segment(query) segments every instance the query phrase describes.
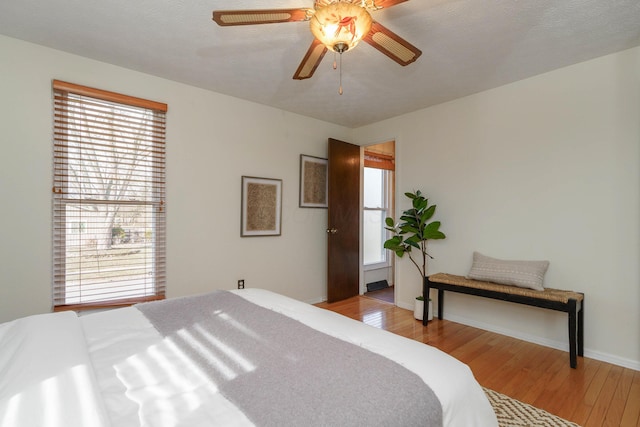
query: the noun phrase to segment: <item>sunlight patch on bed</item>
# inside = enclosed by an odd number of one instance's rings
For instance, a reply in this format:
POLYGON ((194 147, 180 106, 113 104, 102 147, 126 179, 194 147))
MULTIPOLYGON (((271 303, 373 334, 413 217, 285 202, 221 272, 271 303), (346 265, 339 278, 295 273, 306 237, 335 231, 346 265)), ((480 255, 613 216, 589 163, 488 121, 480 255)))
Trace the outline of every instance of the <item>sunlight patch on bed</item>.
POLYGON ((8 427, 18 427, 16 422, 18 415, 20 412, 21 405, 23 398, 23 393, 18 393, 9 399, 6 405, 0 405, 0 413, 5 412, 0 418, 0 425, 8 427))
MULTIPOLYGON (((254 341, 256 346, 259 345, 274 348, 271 342, 267 339, 225 312, 221 310, 217 310, 213 313, 219 318, 226 322, 231 326, 236 328, 240 332, 246 335, 254 341)), ((233 362, 241 365, 245 372, 251 372, 258 368, 258 367, 234 350, 229 347, 226 348, 232 353, 227 353, 227 349, 222 351, 229 356, 233 362)), ((286 354, 282 354, 282 357, 294 362, 298 360, 294 355, 286 354)), ((198 329, 200 331, 205 331, 207 328, 197 324, 193 327, 198 329)), ((214 337, 209 333, 207 334, 211 337, 214 337)), ((218 343, 220 341, 214 338, 218 343)))
POLYGON ((212 345, 217 349, 225 354, 229 358, 239 365, 246 372, 251 372, 255 370, 256 366, 235 350, 228 345, 224 343, 214 336, 212 334, 199 324, 194 325, 194 329, 199 333, 212 345))
MULTIPOLYGON (((194 392, 205 381, 196 381, 202 374, 188 358, 184 357, 174 344, 166 338, 161 345, 149 347, 144 353, 133 355, 115 367, 118 378, 125 386, 127 396, 138 404, 140 419, 146 419, 148 415, 160 410, 163 414, 162 423, 169 423, 179 420, 180 411, 193 411, 203 404, 201 397, 194 392), (178 397, 172 396, 171 390, 179 390, 178 397), (179 364, 171 361, 172 355, 179 360, 179 364), (182 365, 181 372, 176 369, 182 365)), ((217 393, 215 385, 209 384, 212 393, 217 393)))
POLYGON ((60 415, 61 395, 62 390, 60 390, 57 377, 53 377, 42 382, 40 389, 42 406, 43 426, 47 424, 52 427, 59 425, 59 423, 47 423, 46 420, 60 420, 61 414, 60 415))
POLYGON ((216 370, 228 381, 235 379, 239 375, 229 365, 216 355, 188 331, 184 329, 177 332, 177 334, 184 342, 192 347, 195 351, 203 356, 206 360, 210 360, 212 365, 215 366, 216 370))
MULTIPOLYGON (((169 383, 177 386, 181 390, 192 390, 196 385, 189 381, 189 376, 177 369, 175 362, 170 359, 158 346, 153 346, 148 349, 148 354, 156 363, 155 367, 167 377, 169 383)), ((188 369, 198 369, 177 347, 171 340, 167 339, 165 343, 165 348, 171 352, 180 359, 180 363, 188 369)), ((216 387, 212 382, 210 385, 212 392, 218 392, 216 387)), ((193 402, 190 403, 190 407, 196 407, 200 402, 193 402)), ((196 375, 203 375, 199 370, 196 375)))
POLYGON ((93 385, 90 379, 90 371, 86 365, 76 365, 56 375, 45 379, 26 388, 22 392, 15 394, 4 402, 0 402, 0 425, 4 427, 24 427, 24 421, 28 419, 31 425, 43 427, 69 427, 60 420, 71 420, 70 416, 66 412, 70 409, 68 405, 73 405, 75 411, 73 418, 76 422, 72 425, 91 426, 99 424, 95 415, 98 411, 98 406, 92 398, 93 385), (38 410, 33 410, 35 403, 38 410), (27 401, 30 405, 24 405, 27 401))
POLYGON ((190 425, 189 420, 210 420, 212 425, 221 420, 220 414, 234 413, 244 420, 240 425, 251 425, 234 404, 228 401, 220 392, 212 377, 193 361, 192 355, 181 346, 188 341, 192 347, 197 339, 187 332, 183 333, 162 339, 159 343, 148 347, 143 351, 128 358, 114 367, 118 378, 125 387, 127 397, 136 403, 138 410, 138 417, 141 424, 159 427, 181 425, 190 425))
POLYGON ((142 382, 149 384, 153 384, 157 382, 156 377, 151 373, 148 358, 143 355, 138 354, 130 357, 126 360, 127 364, 131 365, 136 376, 140 378, 142 382))
POLYGON ((88 366, 82 365, 77 365, 70 370, 73 382, 77 384, 77 388, 73 388, 74 392, 73 397, 69 391, 64 392, 64 399, 68 399, 71 398, 71 401, 78 405, 81 412, 80 416, 81 420, 81 425, 86 426, 90 426, 95 424, 96 414, 98 411, 98 405, 95 400, 88 397, 88 393, 81 392, 84 391, 92 390, 93 384, 90 379, 92 374, 91 370, 88 366))
POLYGON ((218 317, 228 322, 233 326, 239 330, 239 331, 260 342, 264 342, 263 338, 255 332, 233 318, 226 313, 221 312, 218 317))

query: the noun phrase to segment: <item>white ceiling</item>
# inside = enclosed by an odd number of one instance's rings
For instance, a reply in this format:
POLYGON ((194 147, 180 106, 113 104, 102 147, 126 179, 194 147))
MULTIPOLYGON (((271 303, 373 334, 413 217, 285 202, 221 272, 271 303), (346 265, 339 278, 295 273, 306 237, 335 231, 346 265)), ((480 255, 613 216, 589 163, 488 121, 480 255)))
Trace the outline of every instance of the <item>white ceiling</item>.
POLYGON ((640 0, 412 0, 373 13, 373 18, 422 50, 423 54, 415 63, 403 68, 364 42, 343 55, 343 95, 338 95, 338 72, 332 69, 333 53, 328 53, 310 80, 296 81, 291 78, 313 39, 306 22, 230 27, 220 27, 211 20, 212 10, 313 7, 313 0, 1 0, 0 5, 0 33, 9 36, 154 75, 349 127, 358 127, 579 62, 640 45, 640 0))

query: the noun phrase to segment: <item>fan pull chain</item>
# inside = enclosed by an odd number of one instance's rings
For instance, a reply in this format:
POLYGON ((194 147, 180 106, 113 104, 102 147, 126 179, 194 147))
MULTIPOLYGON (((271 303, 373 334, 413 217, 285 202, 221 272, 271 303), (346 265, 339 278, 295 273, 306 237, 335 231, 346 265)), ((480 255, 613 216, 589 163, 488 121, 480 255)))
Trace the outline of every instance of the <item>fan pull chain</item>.
POLYGON ((340 54, 340 58, 339 77, 339 88, 338 92, 340 96, 341 95, 343 94, 342 81, 342 54, 340 54))
MULTIPOLYGON (((339 88, 338 92, 340 96, 343 94, 342 81, 342 52, 339 52, 340 56, 339 73, 339 88)), ((334 55, 333 68, 334 70, 338 69, 338 65, 336 57, 338 51, 334 50, 334 55)))

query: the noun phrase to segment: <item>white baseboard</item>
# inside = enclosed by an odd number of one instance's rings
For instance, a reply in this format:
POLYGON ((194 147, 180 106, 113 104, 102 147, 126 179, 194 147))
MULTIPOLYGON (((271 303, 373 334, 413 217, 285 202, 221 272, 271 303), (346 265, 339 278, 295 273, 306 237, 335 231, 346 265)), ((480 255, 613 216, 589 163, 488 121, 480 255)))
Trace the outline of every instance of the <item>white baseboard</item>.
POLYGON ((414 305, 412 304, 407 304, 399 302, 396 303, 396 304, 398 307, 412 311, 414 311, 414 305))
MULTIPOLYGON (((445 316, 445 319, 454 322, 507 336, 540 345, 568 352, 569 348, 568 342, 562 342, 551 340, 505 328, 498 327, 494 325, 476 321, 476 320, 454 315, 455 316, 445 316)), ((584 348, 584 356, 593 359, 609 363, 634 370, 640 370, 640 361, 636 361, 607 353, 591 350, 584 348)))

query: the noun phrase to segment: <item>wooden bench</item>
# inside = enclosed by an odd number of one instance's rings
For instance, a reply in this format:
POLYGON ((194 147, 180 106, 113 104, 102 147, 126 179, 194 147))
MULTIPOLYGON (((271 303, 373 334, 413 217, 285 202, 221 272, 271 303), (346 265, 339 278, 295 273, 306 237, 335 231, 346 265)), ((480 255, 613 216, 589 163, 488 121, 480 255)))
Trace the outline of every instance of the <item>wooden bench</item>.
MULTIPOLYGON (((577 355, 583 356, 584 348, 583 344, 584 336, 584 293, 563 290, 547 289, 540 291, 512 286, 468 279, 464 277, 443 273, 439 273, 425 277, 423 295, 428 296, 431 288, 438 290, 438 318, 443 319, 444 291, 455 292, 539 307, 568 313, 568 320, 570 355, 570 368, 577 368, 577 355)), ((428 304, 424 304, 423 325, 427 326, 428 312, 428 304)))

